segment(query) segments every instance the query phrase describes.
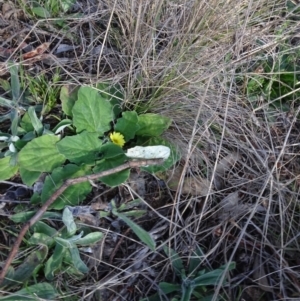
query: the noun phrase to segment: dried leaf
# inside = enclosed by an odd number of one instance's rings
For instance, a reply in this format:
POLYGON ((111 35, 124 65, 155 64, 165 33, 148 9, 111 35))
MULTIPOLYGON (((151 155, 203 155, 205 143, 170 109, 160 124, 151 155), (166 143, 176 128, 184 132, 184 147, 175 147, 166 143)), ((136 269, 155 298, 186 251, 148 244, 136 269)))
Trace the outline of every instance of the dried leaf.
POLYGON ((32 58, 42 54, 49 48, 50 44, 49 42, 46 42, 42 44, 35 49, 23 55, 23 58, 26 59, 32 58))
POLYGON ((223 180, 223 178, 228 171, 235 165, 237 161, 241 159, 241 156, 237 153, 233 153, 226 156, 222 159, 221 159, 216 168, 214 178, 214 184, 217 190, 218 190, 222 189, 224 185, 223 180))
MULTIPOLYGON (((205 196, 213 192, 213 189, 210 189, 210 181, 199 176, 194 175, 193 177, 186 177, 184 178, 181 192, 184 194, 189 194, 195 196, 205 196)), ((167 173, 169 177, 167 181, 167 183, 168 187, 172 190, 177 190, 180 182, 181 176, 183 171, 183 167, 179 166, 174 170, 172 170, 167 173)))

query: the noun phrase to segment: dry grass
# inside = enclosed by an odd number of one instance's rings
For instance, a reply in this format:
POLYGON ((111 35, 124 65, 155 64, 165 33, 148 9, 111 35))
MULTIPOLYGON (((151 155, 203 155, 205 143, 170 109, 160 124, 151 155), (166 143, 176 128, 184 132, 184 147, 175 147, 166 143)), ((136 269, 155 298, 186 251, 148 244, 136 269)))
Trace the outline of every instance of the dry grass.
MULTIPOLYGON (((299 203, 298 199, 299 181, 298 110, 291 116, 279 111, 268 112, 268 100, 263 100, 259 106, 253 107, 236 78, 250 79, 255 73, 257 62, 269 56, 280 57, 279 46, 289 42, 298 35, 297 22, 292 20, 287 27, 286 0, 256 0, 252 1, 230 0, 187 0, 138 0, 134 1, 114 0, 80 2, 83 18, 66 20, 72 28, 68 33, 58 32, 53 41, 68 39, 70 35, 81 45, 82 51, 74 64, 59 64, 65 72, 67 82, 86 84, 109 80, 122 85, 126 98, 124 106, 129 109, 134 108, 139 112, 154 112, 171 117, 174 123, 166 135, 182 152, 183 175, 177 192, 169 192, 168 202, 162 206, 153 208, 153 204, 145 200, 149 210, 148 218, 153 220, 144 223, 157 239, 158 246, 169 245, 187 262, 192 251, 199 245, 205 252, 202 267, 215 268, 233 261, 237 262, 237 268, 230 275, 224 274, 229 284, 222 288, 221 283, 214 289, 214 301, 219 296, 223 300, 300 300, 299 244, 299 203), (185 176, 199 178, 199 174, 210 181, 210 192, 207 196, 183 195, 181 191, 185 176), (274 116, 275 122, 270 122, 268 115, 274 116)), ((154 254, 129 235, 125 237, 115 258, 109 263, 109 255, 116 245, 109 245, 116 237, 115 231, 102 227, 106 234, 105 242, 90 259, 93 270, 87 279, 79 283, 70 279, 66 284, 64 274, 57 277, 57 286, 69 292, 69 300, 138 300, 153 293, 161 281, 175 281, 170 262, 160 249, 154 254)), ((37 32, 46 22, 39 22, 33 31, 37 32)), ((300 47, 291 43, 295 49, 300 47)))

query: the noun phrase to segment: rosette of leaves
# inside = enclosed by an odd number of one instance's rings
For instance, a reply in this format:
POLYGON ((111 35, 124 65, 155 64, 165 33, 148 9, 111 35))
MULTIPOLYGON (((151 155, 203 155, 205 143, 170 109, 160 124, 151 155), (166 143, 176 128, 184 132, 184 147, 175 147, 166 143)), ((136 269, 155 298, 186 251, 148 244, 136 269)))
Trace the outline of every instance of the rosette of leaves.
MULTIPOLYGON (((111 142, 108 134, 115 132, 121 133, 125 141, 124 149, 137 145, 165 145, 171 148, 171 156, 160 166, 143 167, 149 172, 154 172, 167 170, 180 158, 179 154, 171 144, 159 136, 170 126, 171 120, 166 117, 150 113, 138 115, 135 111, 128 111, 122 112, 121 103, 123 96, 120 91, 120 87, 101 83, 98 88, 88 87, 81 87, 70 92, 65 88, 61 91, 62 108, 64 112, 70 119, 66 119, 57 124, 52 131, 46 130, 33 108, 29 109, 22 119, 20 125, 26 125, 28 130, 32 129, 35 134, 33 139, 25 141, 22 137, 14 165, 9 154, 0 160, 0 169, 5 171, 0 175, 0 179, 6 180, 19 173, 23 182, 30 187, 38 180, 42 173, 48 172, 41 194, 33 194, 32 203, 43 203, 62 185, 65 180, 103 171, 116 167, 128 160, 122 147, 111 142), (58 133, 65 127, 70 127, 73 131, 71 135, 61 138, 58 133)), ((75 206, 84 199, 91 190, 91 185, 88 181, 68 187, 63 194, 53 203, 52 208, 57 209, 62 209, 67 205, 75 206)), ((99 180, 110 186, 118 186, 129 178, 129 170, 125 170, 110 176, 103 177, 99 180)))

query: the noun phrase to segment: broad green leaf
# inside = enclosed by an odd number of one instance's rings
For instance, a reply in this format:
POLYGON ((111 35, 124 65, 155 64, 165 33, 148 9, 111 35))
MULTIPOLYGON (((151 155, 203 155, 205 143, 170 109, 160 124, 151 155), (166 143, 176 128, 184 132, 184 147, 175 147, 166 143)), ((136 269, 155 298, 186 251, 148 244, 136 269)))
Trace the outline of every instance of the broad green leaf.
POLYGON ((166 246, 163 247, 164 251, 169 258, 171 262, 172 266, 175 271, 176 275, 180 277, 185 276, 185 272, 184 267, 182 260, 178 254, 171 248, 169 248, 166 246))
POLYGON ((153 137, 151 138, 144 141, 146 141, 143 146, 158 145, 163 145, 169 147, 171 151, 169 157, 160 165, 153 165, 146 167, 141 167, 141 169, 146 171, 150 173, 162 172, 167 170, 171 168, 176 162, 180 160, 181 156, 178 150, 169 142, 162 138, 158 137, 153 137))
POLYGON ((37 221, 31 228, 32 228, 34 232, 41 233, 45 234, 51 237, 54 237, 52 236, 56 235, 57 231, 56 229, 52 227, 41 221, 37 221))
POLYGON ((130 219, 124 214, 120 213, 118 213, 117 216, 125 222, 139 238, 142 242, 146 244, 152 251, 155 251, 155 248, 156 244, 154 240, 150 234, 130 219))
POLYGON ((30 106, 28 110, 29 111, 27 111, 34 129, 38 135, 41 135, 43 131, 43 127, 44 128, 42 123, 39 119, 36 114, 35 109, 33 106, 30 106))
POLYGON ((55 144, 59 141, 59 138, 53 135, 45 135, 40 137, 36 138, 28 143, 19 153, 18 160, 20 167, 24 168, 30 171, 51 172, 54 168, 59 166, 64 163, 65 157, 61 154, 59 152, 55 144))
POLYGON ((55 240, 57 243, 68 249, 74 247, 74 242, 72 241, 69 240, 71 239, 65 239, 60 237, 56 237, 55 240))
POLYGON ((14 176, 17 172, 18 170, 18 166, 12 166, 10 165, 10 161, 11 157, 9 156, 7 157, 3 157, 5 158, 0 159, 0 171, 1 169, 0 176, 0 180, 7 180, 14 176))
POLYGON ((34 130, 34 128, 31 122, 30 116, 29 115, 27 111, 23 116, 21 120, 20 125, 26 132, 30 132, 34 130))
POLYGON ((22 181, 22 182, 28 186, 32 186, 39 178, 41 174, 41 172, 37 171, 30 171, 26 169, 21 167, 19 170, 22 181))
POLYGON ((32 12, 36 15, 42 18, 50 18, 51 16, 49 12, 45 8, 38 6, 39 7, 35 7, 31 8, 32 12))
POLYGON ((89 270, 88 268, 82 260, 81 260, 79 252, 77 248, 78 247, 73 247, 68 250, 70 253, 72 258, 72 262, 75 268, 79 271, 83 273, 87 273, 89 270))
POLYGON ((142 114, 138 116, 138 124, 140 128, 136 133, 136 135, 143 136, 148 136, 152 137, 159 136, 167 129, 168 129, 172 122, 170 118, 156 114, 150 113, 146 113, 148 114, 142 114))
MULTIPOLYGON (((225 270, 225 266, 222 267, 206 273, 202 275, 195 278, 193 282, 194 287, 198 286, 217 285, 219 281, 225 270)), ((228 266, 227 271, 229 271, 235 268, 235 263, 233 262, 228 266)))
MULTIPOLYGON (((81 176, 87 175, 91 170, 86 166, 79 166, 72 164, 68 164, 68 165, 54 169, 52 173, 46 177, 44 184, 43 190, 41 196, 42 203, 45 203, 48 199, 63 183, 67 179, 75 178, 81 176)), ((79 204, 86 196, 91 190, 91 184, 87 181, 85 182, 73 185, 67 188, 63 193, 50 207, 59 210, 63 209, 66 205, 75 206, 79 204)))
POLYGON ((51 284, 47 283, 40 283, 29 286, 26 286, 25 288, 15 292, 9 296, 3 297, 1 297, 1 300, 6 301, 35 301, 39 300, 36 298, 39 298, 45 300, 56 300, 56 299, 59 295, 56 290, 51 284))
POLYGON ((60 269, 64 255, 67 249, 63 246, 58 243, 56 243, 55 248, 53 254, 48 260, 46 263, 44 271, 45 275, 46 278, 51 281, 52 280, 54 279, 55 272, 60 269))
POLYGON ((115 131, 119 132, 124 135, 125 139, 126 142, 135 137, 135 133, 141 128, 138 124, 138 116, 136 112, 134 111, 128 111, 122 113, 122 117, 118 119, 114 129, 115 129, 115 131))
POLYGON ((122 107, 121 107, 124 96, 122 92, 122 88, 119 84, 101 83, 97 83, 96 87, 99 91, 99 92, 102 97, 110 102, 113 108, 114 115, 117 117, 122 111, 122 107))
MULTIPOLYGON (((96 173, 103 171, 109 170, 120 165, 124 163, 127 159, 125 155, 120 155, 118 156, 110 159, 106 159, 99 161, 93 169, 93 172, 96 173)), ((108 176, 101 177, 99 180, 107 185, 112 187, 117 186, 125 182, 128 179, 130 172, 129 168, 125 170, 121 171, 108 176)))
POLYGON ((67 228, 68 235, 72 236, 73 235, 76 233, 77 229, 77 227, 74 221, 73 215, 72 214, 69 208, 66 207, 63 212, 62 219, 63 222, 67 228))
POLYGON ((53 238, 43 233, 39 233, 37 232, 33 234, 28 241, 29 244, 32 245, 46 245, 47 247, 51 247, 54 243, 55 242, 53 238))
POLYGON ((100 96, 98 92, 94 89, 90 87, 81 87, 78 92, 78 99, 75 104, 72 110, 73 116, 73 122, 76 128, 77 132, 81 132, 85 130, 89 132, 97 132, 100 136, 102 135, 111 128, 110 123, 114 118, 113 109, 112 105, 107 100, 100 96))
POLYGON ((64 113, 68 116, 72 117, 73 116, 72 111, 74 105, 76 101, 77 100, 79 87, 77 87, 70 85, 66 85, 62 87, 60 93, 60 98, 62 105, 62 109, 64 113))
POLYGON ((97 155, 99 159, 108 159, 113 158, 122 154, 124 154, 124 153, 123 149, 119 146, 113 143, 107 143, 103 145, 102 145, 98 151, 98 155, 97 155))
POLYGON ((91 245, 92 244, 96 243, 102 239, 104 235, 100 232, 93 232, 86 235, 86 236, 75 241, 76 245, 87 246, 91 245))
POLYGON ((173 293, 171 292, 181 291, 181 285, 177 284, 175 284, 164 282, 160 282, 159 284, 159 288, 166 294, 173 293))
MULTIPOLYGON (((13 215, 9 217, 14 223, 23 223, 29 221, 36 213, 36 211, 28 211, 26 212, 20 212, 13 215)), ((50 219, 61 220, 61 214, 57 212, 45 212, 42 217, 41 219, 50 219)))
POLYGON ((23 284, 26 280, 30 278, 34 271, 39 265, 43 263, 43 262, 47 256, 48 252, 48 249, 46 245, 42 245, 39 249, 34 251, 25 259, 21 265, 17 267, 13 276, 11 279, 5 279, 5 283, 2 283, 3 286, 11 286, 23 284))
POLYGON ((97 133, 92 133, 86 131, 74 136, 68 136, 64 138, 59 142, 57 143, 57 147, 60 153, 65 156, 68 160, 77 164, 83 164, 81 163, 90 164, 94 164, 97 158, 97 153, 101 147, 102 143, 99 139, 97 133))

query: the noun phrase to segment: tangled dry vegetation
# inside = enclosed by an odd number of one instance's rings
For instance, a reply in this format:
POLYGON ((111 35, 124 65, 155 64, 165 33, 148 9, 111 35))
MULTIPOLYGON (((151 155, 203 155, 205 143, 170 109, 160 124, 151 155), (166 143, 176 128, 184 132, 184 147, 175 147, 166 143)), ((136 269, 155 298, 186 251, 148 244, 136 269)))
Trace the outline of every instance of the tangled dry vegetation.
MULTIPOLYGON (((10 17, 10 41, 1 47, 16 47, 12 43, 29 42, 35 47, 46 42, 51 43, 47 57, 30 64, 28 73, 52 72, 57 66, 63 73, 60 85, 97 83, 108 80, 123 86, 126 97, 123 107, 141 112, 155 112, 172 118, 173 124, 165 136, 176 145, 182 154, 181 162, 168 174, 175 174, 177 182, 170 190, 162 186, 158 177, 132 174, 131 181, 118 189, 96 188, 92 197, 108 201, 113 197, 123 202, 128 196, 139 195, 144 199, 148 213, 137 222, 156 238, 158 252, 152 252, 138 241, 131 231, 122 225, 118 234, 107 219, 94 227, 105 233, 105 239, 93 248, 93 253, 85 256, 90 268, 88 275, 80 281, 57 275, 55 286, 64 293, 64 300, 139 300, 155 293, 160 282, 177 282, 170 260, 162 251, 163 245, 173 248, 188 266, 194 250, 200 247, 206 255, 201 258, 201 268, 214 269, 231 262, 236 262, 236 269, 224 274, 218 285, 207 290, 213 295, 212 300, 300 300, 299 237, 299 202, 298 198, 300 165, 299 156, 299 101, 295 96, 289 104, 289 112, 269 106, 272 100, 260 97, 254 102, 249 100, 246 91, 247 84, 258 72, 271 79, 272 74, 258 68, 261 61, 270 56, 275 59, 281 56, 281 45, 287 45, 296 52, 299 48, 299 22, 284 0, 262 0, 252 1, 230 0, 225 1, 179 0, 175 1, 143 0, 129 1, 85 0, 77 1, 73 11, 82 13, 82 18, 66 17, 64 21, 69 30, 58 29, 54 25, 55 19, 32 21, 26 12, 20 21, 18 14, 10 17), (11 33, 19 29, 21 41, 11 33), (227 285, 221 285, 225 278, 227 285)), ((2 220, 2 239, 8 235, 2 220)), ((1 260, 5 260, 6 249, 1 249, 1 260)))

